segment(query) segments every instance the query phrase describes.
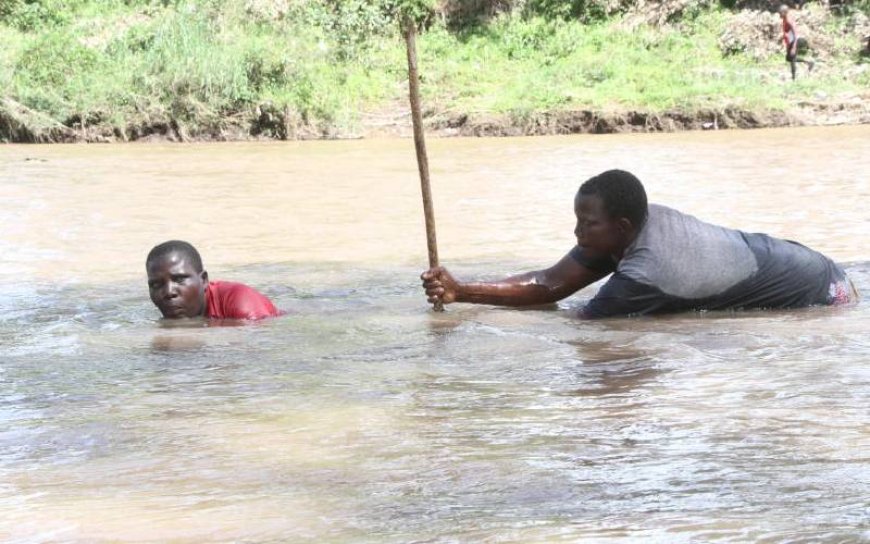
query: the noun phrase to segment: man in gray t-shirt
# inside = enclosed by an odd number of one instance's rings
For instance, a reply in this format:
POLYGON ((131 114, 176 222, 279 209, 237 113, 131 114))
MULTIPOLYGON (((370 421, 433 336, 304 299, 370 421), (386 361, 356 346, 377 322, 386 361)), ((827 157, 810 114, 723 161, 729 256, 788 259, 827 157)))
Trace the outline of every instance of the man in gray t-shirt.
POLYGON ((581 312, 583 317, 594 318, 698 310, 769 308, 791 308, 819 305, 841 304, 857 301, 858 296, 842 268, 823 255, 797 243, 712 225, 667 207, 648 203, 643 186, 637 178, 625 171, 611 170, 590 179, 581 186, 575 199, 577 245, 554 266, 495 282, 459 282, 443 267, 430 269, 421 276, 429 301, 481 303, 514 306, 545 304, 557 301, 608 275, 613 275, 581 312))

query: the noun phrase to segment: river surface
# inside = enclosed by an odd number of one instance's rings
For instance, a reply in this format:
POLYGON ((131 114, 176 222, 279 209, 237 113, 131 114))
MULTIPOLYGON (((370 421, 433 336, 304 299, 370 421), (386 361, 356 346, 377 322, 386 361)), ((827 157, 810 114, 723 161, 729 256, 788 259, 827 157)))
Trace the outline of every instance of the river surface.
POLYGON ((595 285, 551 308, 524 310, 453 304, 444 315, 429 311, 418 282, 427 255, 411 140, 183 145, 0 146, 0 541, 18 543, 81 542, 748 542, 870 542, 870 174, 870 127, 675 134, 429 141, 441 260, 462 278, 490 278, 550 265, 572 247, 572 197, 580 181, 614 166, 633 171, 644 181, 651 199, 723 225, 798 240, 843 262, 865 299, 855 306, 780 312, 711 313, 580 323, 573 314, 596 290, 595 285), (147 294, 143 259, 152 245, 171 238, 187 239, 200 248, 211 277, 248 283, 271 297, 287 316, 242 326, 162 323, 147 294))

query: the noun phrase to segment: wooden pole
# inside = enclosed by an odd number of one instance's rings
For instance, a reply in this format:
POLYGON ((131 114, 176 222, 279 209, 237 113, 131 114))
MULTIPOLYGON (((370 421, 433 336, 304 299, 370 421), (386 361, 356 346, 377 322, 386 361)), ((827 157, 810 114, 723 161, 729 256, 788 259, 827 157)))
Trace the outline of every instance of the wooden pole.
MULTIPOLYGON (((407 51, 409 79, 409 93, 416 154, 421 186, 428 251, 429 267, 433 268, 439 265, 434 214, 430 183, 429 171, 420 103, 419 80, 416 50, 416 28, 412 18, 405 16, 402 23, 407 51)), ((440 300, 434 303, 434 310, 438 312, 443 311, 443 304, 440 300)))

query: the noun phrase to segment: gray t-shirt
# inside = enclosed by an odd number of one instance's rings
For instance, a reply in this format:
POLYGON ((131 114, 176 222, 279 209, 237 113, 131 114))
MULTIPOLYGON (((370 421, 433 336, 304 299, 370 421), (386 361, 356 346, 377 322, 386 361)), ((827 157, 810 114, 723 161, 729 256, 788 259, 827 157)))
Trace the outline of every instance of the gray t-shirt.
POLYGON ((587 258, 579 246, 571 252, 574 259, 593 270, 613 274, 583 311, 584 316, 593 318, 683 311, 764 308, 788 308, 848 302, 851 291, 843 269, 823 255, 795 242, 777 239, 764 234, 747 233, 710 224, 665 206, 651 204, 647 221, 620 261, 587 258))

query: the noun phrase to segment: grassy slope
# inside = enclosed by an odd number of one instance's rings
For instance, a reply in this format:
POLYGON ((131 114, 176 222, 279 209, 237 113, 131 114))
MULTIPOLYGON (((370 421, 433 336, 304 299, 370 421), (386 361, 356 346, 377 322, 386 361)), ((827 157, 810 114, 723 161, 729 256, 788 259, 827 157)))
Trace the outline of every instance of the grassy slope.
MULTIPOLYGON (((191 1, 177 8, 135 7, 113 2, 88 4, 65 23, 25 33, 0 24, 0 85, 5 96, 72 126, 84 119, 88 125, 139 126, 174 119, 193 134, 213 132, 233 123, 247 126, 261 104, 266 111, 290 111, 300 124, 324 133, 354 133, 366 123, 361 112, 383 110, 404 100, 405 55, 398 36, 376 36, 361 44, 338 39, 313 21, 302 18, 257 21, 232 1, 219 8, 191 1)), ((830 69, 794 84, 784 79, 786 67, 779 55, 759 63, 741 55, 723 57, 716 45, 726 14, 713 10, 678 30, 643 27, 633 31, 621 29, 617 20, 594 26, 506 17, 481 30, 458 36, 437 27, 420 38, 426 104, 440 112, 480 112, 521 116, 543 111, 578 109, 637 109, 655 111, 736 105, 743 108, 780 109, 817 93, 860 92, 870 86, 870 70, 844 79, 840 70, 830 69)), ((854 59, 834 59, 834 63, 854 64, 854 59)))

